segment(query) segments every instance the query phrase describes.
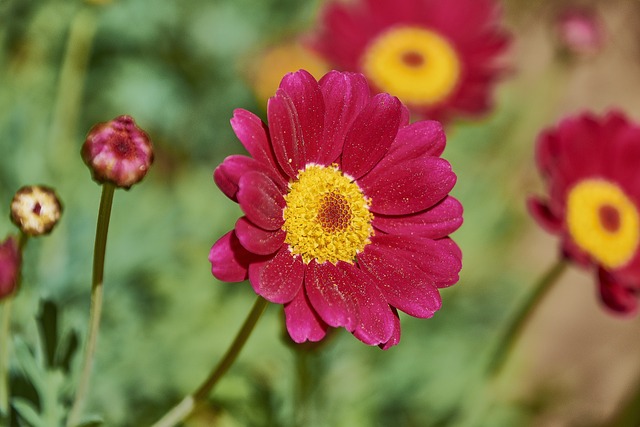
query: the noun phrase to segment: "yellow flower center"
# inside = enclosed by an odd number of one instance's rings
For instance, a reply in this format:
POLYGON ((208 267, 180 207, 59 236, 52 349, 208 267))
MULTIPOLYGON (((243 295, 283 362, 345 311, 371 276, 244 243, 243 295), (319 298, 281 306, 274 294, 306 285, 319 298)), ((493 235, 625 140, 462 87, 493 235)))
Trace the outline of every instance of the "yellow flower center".
POLYGON ((573 239, 580 247, 591 255, 605 267, 611 269, 618 268, 629 262, 637 250, 640 239, 640 218, 637 207, 618 186, 610 182, 596 179, 591 179, 580 182, 568 194, 566 219, 570 233, 573 239))
POLYGON ((390 29, 376 38, 367 49, 363 57, 363 71, 372 82, 381 90, 397 96, 405 103, 419 105, 430 105, 438 103, 449 96, 459 82, 461 66, 457 53, 451 43, 437 33, 423 28, 409 26, 390 29))
POLYGON ((289 193, 285 196, 286 206, 283 213, 285 222, 281 228, 287 233, 285 241, 293 254, 300 255, 306 264, 314 259, 321 264, 328 261, 336 265, 338 260, 353 263, 357 255, 370 242, 369 238, 373 235, 372 221, 374 215, 369 211, 370 201, 352 179, 341 172, 335 164, 328 167, 310 164, 300 171, 296 180, 289 185, 289 193))

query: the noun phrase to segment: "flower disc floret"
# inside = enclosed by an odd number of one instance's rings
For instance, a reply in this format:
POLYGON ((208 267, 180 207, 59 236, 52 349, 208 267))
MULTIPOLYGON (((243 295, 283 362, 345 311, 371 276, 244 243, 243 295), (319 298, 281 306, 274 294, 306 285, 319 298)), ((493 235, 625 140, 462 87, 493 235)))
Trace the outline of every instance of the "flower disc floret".
POLYGON ((289 193, 285 196, 284 223, 282 228, 287 234, 285 241, 290 247, 292 254, 302 256, 303 261, 308 264, 312 259, 321 264, 328 261, 335 264, 339 261, 353 263, 357 256, 370 241, 373 231, 371 224, 374 215, 369 211, 370 201, 366 198, 355 182, 340 171, 336 165, 325 167, 317 165, 308 165, 289 186, 289 193))
POLYGON ((45 186, 24 186, 16 192, 11 203, 11 218, 14 224, 18 226, 23 233, 30 236, 36 236, 49 233, 58 222, 62 213, 62 206, 55 192, 52 188, 45 186))

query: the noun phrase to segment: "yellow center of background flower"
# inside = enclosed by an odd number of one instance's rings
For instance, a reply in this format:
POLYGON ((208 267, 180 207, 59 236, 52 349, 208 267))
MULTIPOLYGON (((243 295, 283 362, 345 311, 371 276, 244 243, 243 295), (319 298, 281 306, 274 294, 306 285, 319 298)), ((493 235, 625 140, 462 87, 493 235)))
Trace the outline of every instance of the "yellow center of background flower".
POLYGON ((435 32, 420 27, 397 27, 384 32, 373 41, 367 49, 363 57, 363 71, 372 82, 381 90, 396 96, 406 103, 420 105, 429 105, 438 103, 450 95, 459 81, 461 70, 461 65, 457 54, 451 43, 435 32))
POLYGON ((620 267, 629 262, 637 250, 640 239, 640 222, 638 210, 632 201, 628 197, 617 185, 603 180, 592 179, 579 182, 568 194, 566 219, 570 233, 575 242, 584 250, 590 254, 606 268, 612 269, 620 267))
POLYGON ((328 261, 336 265, 338 260, 353 263, 357 254, 368 244, 373 233, 372 223, 373 215, 369 210, 370 200, 366 198, 356 183, 344 174, 334 165, 327 167, 311 164, 298 173, 297 180, 289 184, 289 193, 285 196, 286 206, 283 213, 285 222, 282 228, 287 234, 285 240, 293 254, 302 256, 304 262, 309 263, 313 258, 320 264, 328 261))

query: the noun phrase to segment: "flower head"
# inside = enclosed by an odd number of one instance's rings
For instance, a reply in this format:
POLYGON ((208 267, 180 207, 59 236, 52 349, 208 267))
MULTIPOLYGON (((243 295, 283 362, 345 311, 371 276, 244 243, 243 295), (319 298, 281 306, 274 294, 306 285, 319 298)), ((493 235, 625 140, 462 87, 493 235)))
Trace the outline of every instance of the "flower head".
POLYGON ((632 123, 620 112, 611 112, 602 118, 585 114, 563 120, 556 127, 543 132, 539 138, 537 148, 537 163, 548 187, 548 197, 529 199, 529 208, 535 219, 548 231, 560 236, 564 256, 582 266, 596 268, 602 300, 612 310, 624 313, 634 312, 637 308, 637 296, 640 292, 640 173, 638 169, 640 162, 640 126, 632 123))
POLYGON ((236 134, 251 156, 234 155, 227 158, 214 172, 215 182, 228 197, 237 202, 244 213, 232 230, 215 243, 210 254, 213 275, 223 281, 238 282, 248 278, 256 293, 272 302, 283 304, 287 329, 294 342, 321 341, 329 327, 344 327, 365 343, 389 348, 400 340, 400 327, 397 309, 416 317, 430 318, 442 305, 438 289, 456 283, 461 265, 461 251, 448 236, 462 224, 462 206, 448 194, 457 180, 448 162, 439 157, 445 147, 445 138, 441 125, 433 120, 410 124, 408 111, 398 99, 387 94, 371 96, 364 75, 331 71, 318 82, 304 70, 285 76, 268 105, 268 126, 247 110, 236 110, 231 123, 236 134))
POLYGON ((23 233, 30 236, 36 236, 49 233, 58 222, 62 213, 62 206, 55 192, 52 188, 45 186, 26 186, 19 189, 16 193, 11 203, 11 218, 14 224, 18 226, 23 233))
POLYGON ((0 300, 13 293, 16 287, 20 273, 21 257, 20 251, 18 245, 18 239, 14 236, 8 236, 0 245, 0 300))
POLYGON ((95 125, 89 132, 81 151, 82 158, 91 171, 93 179, 99 183, 110 182, 116 186, 127 189, 144 178, 153 161, 153 147, 147 134, 139 128, 130 116, 122 115, 108 122, 95 125))
POLYGON ((497 24, 499 9, 495 0, 359 0, 350 4, 330 3, 324 12, 323 27, 313 42, 314 47, 339 69, 363 72, 375 90, 396 95, 416 113, 425 118, 445 120, 455 115, 477 115, 490 109, 490 89, 501 74, 500 67, 495 64, 495 58, 508 46, 509 38, 497 24))
POLYGON ((591 9, 571 7, 564 10, 557 16, 556 29, 557 37, 561 47, 566 52, 577 55, 591 55, 601 50, 603 46, 605 37, 603 26, 595 10, 591 9))

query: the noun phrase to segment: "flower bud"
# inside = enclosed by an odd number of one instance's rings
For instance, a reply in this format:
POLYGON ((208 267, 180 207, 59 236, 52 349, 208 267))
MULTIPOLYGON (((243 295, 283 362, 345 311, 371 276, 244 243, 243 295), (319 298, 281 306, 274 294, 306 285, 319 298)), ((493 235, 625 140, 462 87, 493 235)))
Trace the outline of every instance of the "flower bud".
POLYGON ((582 56, 595 54, 601 50, 603 46, 605 36, 602 24, 595 10, 572 7, 566 9, 558 15, 556 26, 557 36, 562 49, 570 54, 582 56))
POLYGON ((21 256, 17 238, 14 236, 8 236, 0 245, 0 300, 14 292, 17 284, 20 270, 21 256))
POLYGON ((18 226, 23 233, 30 236, 37 236, 49 233, 57 223, 62 213, 62 206, 54 190, 45 186, 26 186, 19 189, 16 193, 11 203, 11 218, 14 224, 18 226))
POLYGON ((111 182, 118 187, 127 189, 144 178, 153 161, 153 149, 148 135, 136 125, 132 117, 124 115, 107 122, 95 125, 89 132, 81 151, 82 158, 90 169, 94 180, 99 183, 111 182))

